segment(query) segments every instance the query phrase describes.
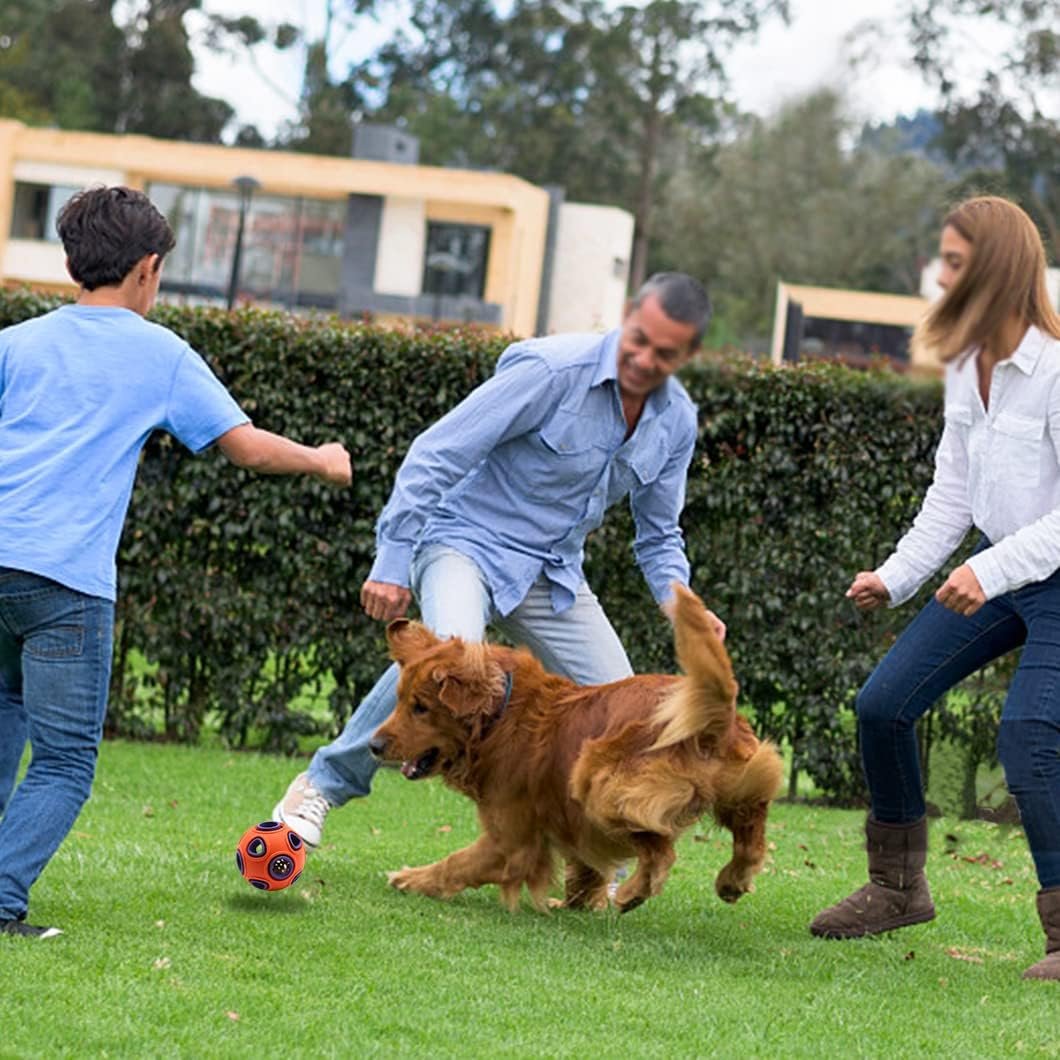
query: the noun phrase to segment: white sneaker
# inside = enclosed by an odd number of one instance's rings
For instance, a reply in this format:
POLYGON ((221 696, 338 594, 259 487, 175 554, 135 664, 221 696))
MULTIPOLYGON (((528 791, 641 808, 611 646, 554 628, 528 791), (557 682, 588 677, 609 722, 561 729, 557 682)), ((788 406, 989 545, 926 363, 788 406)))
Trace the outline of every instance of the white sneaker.
POLYGON ((272 814, 273 819, 280 821, 295 831, 310 848, 319 846, 326 816, 331 806, 325 797, 310 784, 307 773, 303 772, 294 778, 281 801, 277 803, 272 814))

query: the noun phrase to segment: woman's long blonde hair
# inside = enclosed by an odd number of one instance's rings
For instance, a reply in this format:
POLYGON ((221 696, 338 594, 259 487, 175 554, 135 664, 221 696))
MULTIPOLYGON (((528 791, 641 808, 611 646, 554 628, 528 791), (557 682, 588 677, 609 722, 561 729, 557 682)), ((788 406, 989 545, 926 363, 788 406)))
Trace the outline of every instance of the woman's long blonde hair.
POLYGON ((945 295, 932 306, 914 333, 913 344, 931 351, 945 363, 977 347, 991 346, 1013 315, 1060 339, 1060 316, 1050 302, 1046 284, 1046 257, 1040 234, 1028 215, 1018 205, 998 196, 982 196, 967 199, 948 212, 942 227, 951 227, 972 246, 970 257, 945 295))

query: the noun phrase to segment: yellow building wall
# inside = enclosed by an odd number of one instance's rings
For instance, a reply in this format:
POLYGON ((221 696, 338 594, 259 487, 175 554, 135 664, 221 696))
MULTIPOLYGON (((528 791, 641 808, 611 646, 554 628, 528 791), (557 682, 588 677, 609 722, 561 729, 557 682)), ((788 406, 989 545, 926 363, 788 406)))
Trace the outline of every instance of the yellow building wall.
POLYGON ((15 121, 0 121, 0 282, 32 282, 31 276, 22 277, 8 253, 14 185, 19 167, 75 176, 87 170, 122 173, 125 185, 142 189, 152 182, 230 189, 236 176, 250 175, 260 182, 258 194, 340 200, 351 194, 423 200, 427 219, 489 225, 492 230, 484 299, 502 306, 501 327, 525 336, 535 332, 548 217, 548 195, 544 190, 517 177, 505 174, 170 141, 140 136, 123 136, 32 128, 15 121))

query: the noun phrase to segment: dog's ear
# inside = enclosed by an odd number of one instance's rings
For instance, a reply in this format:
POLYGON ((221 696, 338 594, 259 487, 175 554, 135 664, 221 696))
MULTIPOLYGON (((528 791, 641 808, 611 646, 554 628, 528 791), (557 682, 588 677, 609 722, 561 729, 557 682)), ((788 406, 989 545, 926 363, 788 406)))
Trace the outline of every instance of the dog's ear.
POLYGON ((461 644, 461 651, 458 657, 441 662, 432 672, 432 678, 439 684, 438 698, 455 716, 465 718, 491 711, 503 695, 505 684, 503 670, 490 658, 488 646, 481 644, 461 644))
POLYGON ((464 718, 473 716, 488 707, 489 700, 484 701, 480 691, 469 685, 457 676, 449 674, 441 669, 436 669, 431 676, 438 682, 438 699, 455 717, 464 718))
POLYGON ((391 658, 400 664, 404 664, 407 660, 416 656, 439 643, 439 639, 428 629, 420 623, 403 618, 397 618, 387 626, 386 635, 391 658))

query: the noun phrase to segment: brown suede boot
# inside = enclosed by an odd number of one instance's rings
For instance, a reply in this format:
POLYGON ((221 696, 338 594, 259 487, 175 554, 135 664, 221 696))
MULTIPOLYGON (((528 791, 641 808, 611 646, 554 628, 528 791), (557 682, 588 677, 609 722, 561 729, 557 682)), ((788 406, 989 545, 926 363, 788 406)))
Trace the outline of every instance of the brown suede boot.
POLYGON ((1037 909, 1046 938, 1046 957, 1026 970, 1023 975, 1024 979, 1060 980, 1060 886, 1039 891, 1037 898, 1037 909))
POLYGON ((924 872, 927 844, 927 822, 925 817, 910 825, 887 825, 869 818, 865 825, 870 882, 839 903, 821 912, 810 925, 811 934, 826 938, 859 938, 934 919, 935 911, 924 872))

